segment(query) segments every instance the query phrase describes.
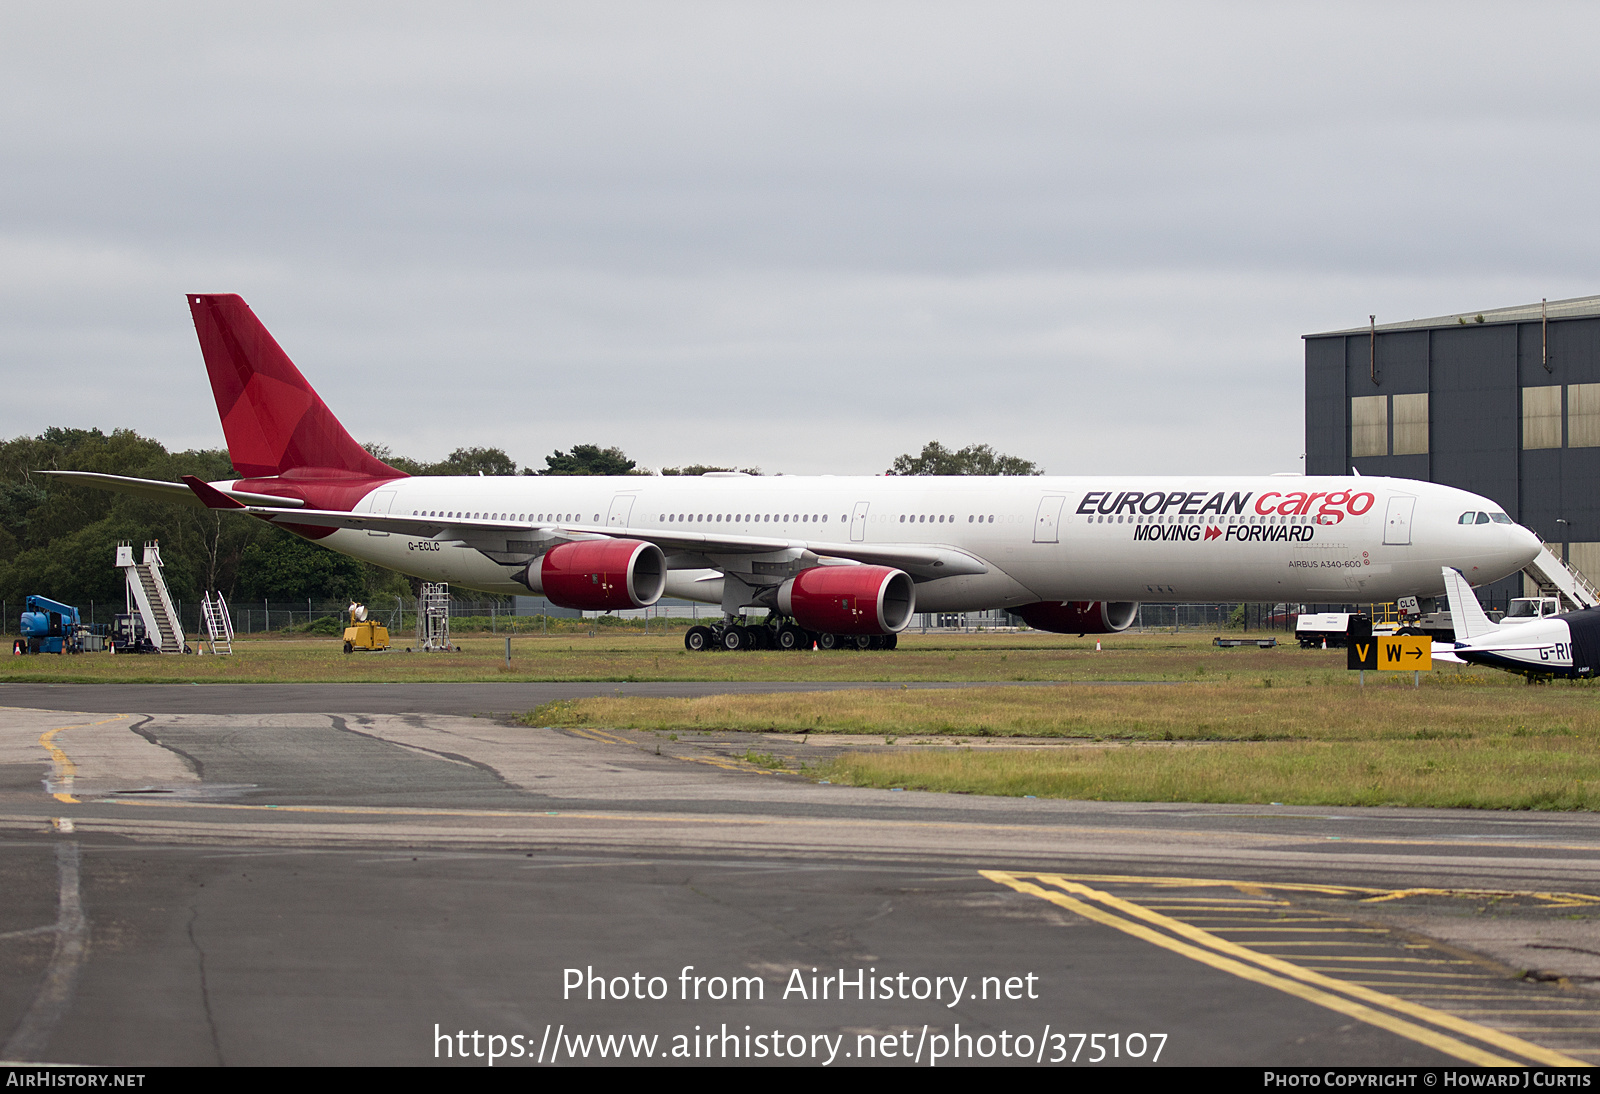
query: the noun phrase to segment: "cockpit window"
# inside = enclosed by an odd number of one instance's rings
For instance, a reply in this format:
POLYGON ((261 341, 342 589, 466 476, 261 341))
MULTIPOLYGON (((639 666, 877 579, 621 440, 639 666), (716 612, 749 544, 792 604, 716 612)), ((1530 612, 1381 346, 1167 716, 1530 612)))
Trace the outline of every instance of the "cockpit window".
POLYGON ((1467 512, 1462 514, 1458 520, 1458 524, 1469 525, 1475 523, 1476 517, 1476 513, 1472 512, 1467 512))
POLYGON ((1479 511, 1476 516, 1476 523, 1481 525, 1490 523, 1489 514, 1479 511))
POLYGON ((1514 523, 1508 515, 1502 512, 1495 512, 1490 515, 1492 522, 1500 524, 1510 524, 1514 523))

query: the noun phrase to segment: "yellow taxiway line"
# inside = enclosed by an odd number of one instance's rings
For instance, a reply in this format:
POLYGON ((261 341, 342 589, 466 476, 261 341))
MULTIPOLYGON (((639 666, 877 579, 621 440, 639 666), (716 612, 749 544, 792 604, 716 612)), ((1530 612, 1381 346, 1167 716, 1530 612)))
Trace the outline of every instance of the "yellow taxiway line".
POLYGON ((63 786, 68 789, 51 792, 54 798, 64 803, 79 804, 79 800, 71 795, 71 786, 77 770, 76 766, 61 747, 55 741, 56 735, 69 729, 88 728, 119 720, 127 716, 121 714, 95 722, 56 727, 42 734, 38 743, 49 752, 56 768, 52 785, 63 786))
MULTIPOLYGON (((1570 1067, 1590 1066, 1583 1061, 1446 1012, 1323 974, 1250 949, 1199 928, 1060 875, 985 870, 982 875, 992 881, 1063 907, 1084 917, 1231 974, 1273 988, 1358 1019, 1478 1066, 1519 1066, 1527 1060, 1547 1066, 1570 1067), (1459 1038, 1463 1036, 1523 1059, 1519 1060, 1499 1055, 1459 1038)), ((1148 878, 1123 878, 1128 881, 1157 882, 1148 878)), ((1158 879, 1169 888, 1174 879, 1158 879)))

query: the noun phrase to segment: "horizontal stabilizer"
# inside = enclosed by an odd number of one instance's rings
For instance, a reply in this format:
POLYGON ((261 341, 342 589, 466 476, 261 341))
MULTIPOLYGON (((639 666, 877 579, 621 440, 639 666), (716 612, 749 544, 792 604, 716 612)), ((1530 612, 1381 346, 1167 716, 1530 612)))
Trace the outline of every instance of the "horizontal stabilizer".
POLYGON ((209 509, 242 509, 246 506, 194 476, 186 475, 181 477, 183 482, 209 509))
POLYGON ((1469 583, 1460 571, 1449 567, 1443 567, 1442 572, 1445 583, 1454 632, 1457 640, 1468 640, 1495 631, 1498 625, 1491 621, 1483 610, 1469 583))
MULTIPOLYGON (((186 484, 89 472, 47 470, 30 473, 53 476, 76 484, 196 507, 203 507, 206 503, 186 484)), ((305 504, 298 499, 207 486, 241 505, 264 505, 278 507, 296 507, 305 504)))

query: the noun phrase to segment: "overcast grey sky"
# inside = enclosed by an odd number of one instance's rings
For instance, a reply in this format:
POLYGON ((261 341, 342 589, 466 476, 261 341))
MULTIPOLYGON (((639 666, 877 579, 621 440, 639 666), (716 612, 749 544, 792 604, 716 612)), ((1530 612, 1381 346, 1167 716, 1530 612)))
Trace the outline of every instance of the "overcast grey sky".
POLYGON ((1061 473, 1298 470, 1302 448, 1302 333, 1600 292, 1594 188, 1600 145, 1594 5, 820 3, 200 4, 0 4, 0 436, 36 433, 49 425, 135 429, 177 448, 223 443, 183 294, 240 292, 356 437, 430 460, 462 445, 499 445, 526 464, 574 443, 618 444, 644 465, 723 461, 795 473, 875 473, 927 440, 990 443, 1061 473))

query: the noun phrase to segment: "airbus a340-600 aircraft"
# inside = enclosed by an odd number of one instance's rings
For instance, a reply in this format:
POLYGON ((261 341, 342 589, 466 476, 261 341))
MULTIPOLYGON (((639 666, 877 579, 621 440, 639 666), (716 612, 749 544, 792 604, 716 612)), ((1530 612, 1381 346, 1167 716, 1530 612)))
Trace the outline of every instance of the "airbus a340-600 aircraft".
POLYGON ((1363 477, 764 477, 722 472, 699 477, 410 477, 375 458, 351 438, 240 296, 195 294, 189 300, 237 481, 170 483, 85 473, 64 473, 99 486, 253 515, 344 553, 421 578, 502 594, 541 594, 563 607, 599 611, 645 607, 666 595, 719 605, 723 622, 689 631, 689 648, 889 646, 915 613, 1010 609, 1036 628, 1067 633, 1109 633, 1129 627, 1141 600, 1365 602, 1441 594, 1443 566, 1455 567, 1476 585, 1515 573, 1538 555, 1541 542, 1485 498, 1429 482, 1363 477), (744 609, 769 609, 765 624, 744 626, 744 609), (1463 523, 1462 512, 1491 514, 1483 523, 1463 523))

